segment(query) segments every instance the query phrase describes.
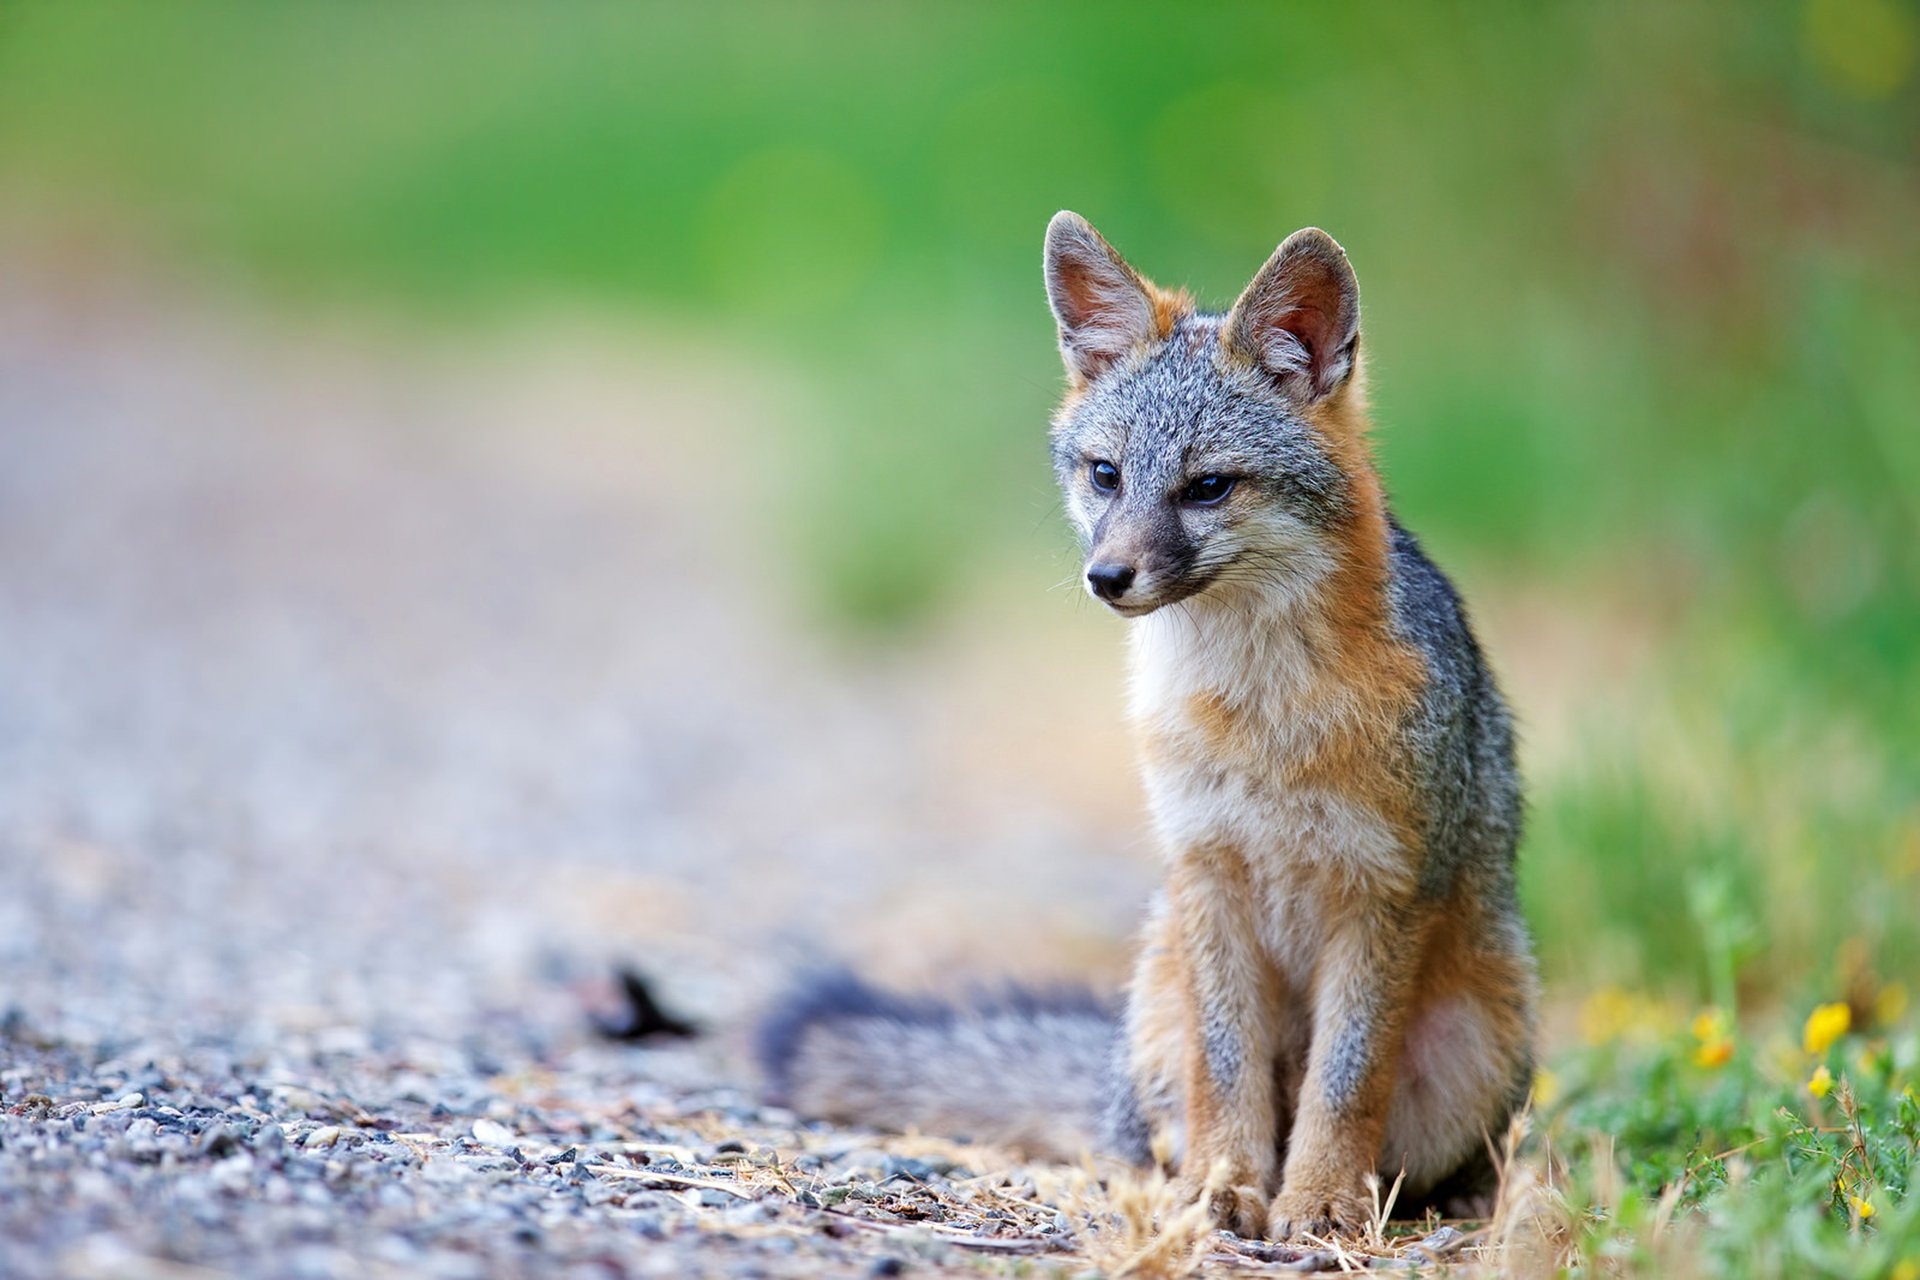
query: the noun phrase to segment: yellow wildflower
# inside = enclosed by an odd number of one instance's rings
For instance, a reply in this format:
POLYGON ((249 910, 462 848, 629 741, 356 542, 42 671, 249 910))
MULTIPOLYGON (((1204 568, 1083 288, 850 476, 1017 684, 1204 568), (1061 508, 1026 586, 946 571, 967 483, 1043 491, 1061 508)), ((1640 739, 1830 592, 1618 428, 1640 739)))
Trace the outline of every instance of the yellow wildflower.
POLYGON ((1807 1018, 1803 1033, 1803 1046, 1807 1053, 1817 1055, 1824 1054, 1832 1044, 1849 1030, 1851 1023, 1850 1007, 1843 1001, 1818 1005, 1807 1018))
POLYGON ((1849 1201, 1853 1211, 1860 1221, 1864 1223, 1872 1219, 1876 1211, 1870 1200, 1857 1196, 1851 1196, 1849 1201))
POLYGON ((1725 1065, 1732 1058, 1734 1051, 1734 1041, 1728 1036, 1718 1036, 1701 1043, 1695 1050, 1693 1057, 1696 1064, 1704 1068, 1714 1069, 1725 1065))
POLYGON ((1733 1056, 1734 1048, 1731 1019, 1719 1008, 1709 1007, 1695 1016, 1691 1024, 1691 1032, 1699 1042, 1692 1056, 1696 1064, 1705 1068, 1717 1068, 1726 1064, 1733 1056))
POLYGON ((1705 1042, 1725 1037, 1730 1028, 1728 1019, 1724 1013, 1716 1007, 1709 1007, 1696 1014, 1691 1023, 1692 1033, 1696 1039, 1705 1042))
POLYGON ((1831 1073, 1826 1065, 1822 1064, 1814 1072, 1805 1085, 1808 1090, 1815 1098, 1823 1098, 1827 1096, 1833 1087, 1833 1079, 1831 1073))
POLYGON ((1920 1262, 1910 1258, 1897 1263, 1890 1274, 1889 1280, 1920 1280, 1920 1262))
POLYGON ((1546 1068, 1540 1068, 1535 1073, 1532 1089, 1532 1100, 1535 1105, 1544 1107, 1552 1104, 1559 1094, 1559 1081, 1556 1073, 1546 1068))

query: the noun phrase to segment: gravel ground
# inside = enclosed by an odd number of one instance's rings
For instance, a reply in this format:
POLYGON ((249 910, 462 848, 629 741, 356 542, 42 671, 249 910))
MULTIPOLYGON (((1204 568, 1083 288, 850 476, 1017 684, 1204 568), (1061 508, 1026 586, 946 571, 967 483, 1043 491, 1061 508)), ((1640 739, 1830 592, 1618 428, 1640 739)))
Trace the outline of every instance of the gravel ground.
POLYGON ((813 644, 755 554, 762 483, 736 465, 775 416, 730 370, 672 349, 647 362, 588 332, 392 354, 375 338, 286 333, 148 290, 10 265, 0 335, 0 1274, 101 1276, 854 1275, 1084 1268, 1085 1234, 1025 1172, 996 1154, 818 1128, 757 1105, 741 1031, 793 966, 832 956, 910 981, 954 969, 1110 976, 1150 871, 1131 846, 1124 747, 1085 767, 1110 725, 1111 660, 1070 648, 1010 665, 936 649, 860 660, 813 644), (610 1043, 589 1029, 616 963, 636 963, 708 1035, 654 1047, 610 1043), (1056 688, 1064 673, 1100 700, 1081 750, 994 736, 995 706, 1017 727, 1028 683, 1056 688), (1055 800, 1072 768, 1115 781, 1055 800))

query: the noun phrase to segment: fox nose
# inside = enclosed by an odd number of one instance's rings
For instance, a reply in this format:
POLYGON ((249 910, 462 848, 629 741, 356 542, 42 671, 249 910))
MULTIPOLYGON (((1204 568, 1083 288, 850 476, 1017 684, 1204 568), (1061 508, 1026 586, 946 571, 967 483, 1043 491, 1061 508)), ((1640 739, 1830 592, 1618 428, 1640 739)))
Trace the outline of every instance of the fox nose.
POLYGON ((1111 601, 1118 600, 1127 592, 1135 577, 1135 570, 1131 565, 1113 564, 1094 564, 1087 569, 1086 578, 1093 592, 1103 600, 1111 601))

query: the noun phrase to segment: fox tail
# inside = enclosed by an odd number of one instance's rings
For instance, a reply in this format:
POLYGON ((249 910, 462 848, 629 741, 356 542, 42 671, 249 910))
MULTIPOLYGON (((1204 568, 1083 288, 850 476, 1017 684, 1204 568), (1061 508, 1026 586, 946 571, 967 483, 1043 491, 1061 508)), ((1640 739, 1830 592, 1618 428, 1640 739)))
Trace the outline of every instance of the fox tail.
POLYGON ((1118 1020, 1092 995, 1080 991, 1009 989, 957 1002, 885 992, 841 971, 805 980, 778 1003, 759 1029, 757 1052, 775 1102, 812 1117, 899 1131, 911 1130, 1004 1145, 1044 1158, 1072 1161, 1100 1144, 1103 1104, 1118 1020))

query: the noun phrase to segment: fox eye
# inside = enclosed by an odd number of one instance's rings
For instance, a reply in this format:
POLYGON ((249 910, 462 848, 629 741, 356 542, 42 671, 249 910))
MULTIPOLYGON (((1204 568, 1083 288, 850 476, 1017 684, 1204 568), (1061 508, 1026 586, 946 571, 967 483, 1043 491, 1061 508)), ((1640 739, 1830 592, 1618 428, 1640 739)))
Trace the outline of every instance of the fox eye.
POLYGON ((1098 460, 1091 463, 1089 469, 1089 477, 1093 487, 1102 492, 1113 492, 1118 486, 1121 477, 1118 468, 1110 462, 1103 460, 1098 460))
POLYGON ((1191 481, 1181 492, 1181 500, 1189 504, 1207 506, 1215 505, 1224 500, 1234 487, 1235 478, 1221 475, 1206 475, 1191 481))

